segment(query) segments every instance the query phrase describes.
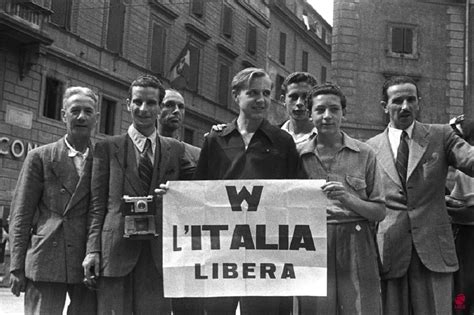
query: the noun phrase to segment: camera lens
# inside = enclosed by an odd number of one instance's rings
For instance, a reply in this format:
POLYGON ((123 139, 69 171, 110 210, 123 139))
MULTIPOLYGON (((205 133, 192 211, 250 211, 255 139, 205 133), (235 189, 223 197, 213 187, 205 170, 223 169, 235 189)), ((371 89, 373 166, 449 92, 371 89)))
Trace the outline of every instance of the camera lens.
POLYGON ((147 206, 147 203, 145 201, 141 200, 139 201, 137 201, 136 205, 137 207, 137 211, 145 211, 147 206))

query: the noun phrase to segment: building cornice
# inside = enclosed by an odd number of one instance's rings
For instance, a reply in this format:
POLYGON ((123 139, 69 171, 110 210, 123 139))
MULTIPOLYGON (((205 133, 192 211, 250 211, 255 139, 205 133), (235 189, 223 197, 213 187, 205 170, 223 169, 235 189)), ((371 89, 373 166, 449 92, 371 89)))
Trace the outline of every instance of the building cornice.
POLYGON ((152 8, 156 9, 159 12, 163 14, 168 18, 172 20, 174 20, 179 17, 179 14, 167 6, 161 3, 157 0, 149 0, 148 2, 152 8))
POLYGON ((242 7, 251 15, 255 18, 267 28, 270 28, 271 23, 267 17, 253 8, 253 7, 248 4, 243 0, 236 0, 237 3, 242 7))

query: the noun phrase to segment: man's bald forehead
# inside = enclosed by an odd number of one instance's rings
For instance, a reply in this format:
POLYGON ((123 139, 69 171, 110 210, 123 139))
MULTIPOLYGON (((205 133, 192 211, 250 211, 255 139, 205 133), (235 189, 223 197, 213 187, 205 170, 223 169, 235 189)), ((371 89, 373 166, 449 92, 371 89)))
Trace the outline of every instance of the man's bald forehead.
POLYGON ((172 100, 176 102, 180 102, 184 104, 184 99, 182 95, 178 92, 174 90, 166 90, 165 93, 165 95, 163 99, 163 103, 168 102, 166 101, 172 100))

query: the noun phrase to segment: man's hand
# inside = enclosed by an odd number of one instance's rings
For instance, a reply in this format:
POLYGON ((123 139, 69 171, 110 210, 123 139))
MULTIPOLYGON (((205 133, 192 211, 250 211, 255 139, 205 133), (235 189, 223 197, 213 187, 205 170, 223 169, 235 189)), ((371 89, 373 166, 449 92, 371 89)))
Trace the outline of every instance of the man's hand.
MULTIPOLYGON (((224 130, 226 128, 226 124, 218 124, 216 125, 212 125, 211 130, 211 131, 220 132, 224 130)), ((204 137, 207 137, 209 134, 209 132, 206 132, 204 135, 204 137)))
POLYGON ((82 264, 82 265, 84 269, 84 283, 88 288, 95 289, 96 287, 96 279, 97 279, 99 275, 100 265, 100 254, 98 253, 90 253, 88 254, 87 254, 82 264))
POLYGON ((341 182, 333 181, 329 181, 327 182, 321 186, 322 191, 325 193, 328 199, 337 200, 345 204, 346 200, 351 197, 351 194, 349 193, 341 182))
POLYGON ((158 196, 156 197, 161 198, 169 189, 169 187, 168 182, 165 184, 160 184, 159 187, 154 190, 154 193, 158 196))
POLYGON ((16 270, 11 272, 10 277, 10 285, 11 291, 15 296, 19 296, 21 292, 25 292, 26 283, 25 272, 22 270, 16 270))

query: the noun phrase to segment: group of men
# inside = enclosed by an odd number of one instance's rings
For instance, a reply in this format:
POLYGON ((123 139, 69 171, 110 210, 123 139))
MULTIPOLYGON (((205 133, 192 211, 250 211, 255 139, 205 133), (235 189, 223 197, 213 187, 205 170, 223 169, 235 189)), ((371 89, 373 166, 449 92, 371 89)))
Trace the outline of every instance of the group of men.
MULTIPOLYGON (((157 78, 145 74, 131 83, 126 104, 133 120, 126 134, 110 137, 92 146, 91 135, 97 120, 98 97, 90 88, 70 87, 64 93, 62 115, 67 131, 66 135, 56 142, 32 150, 25 159, 12 200, 10 224, 11 290, 16 296, 25 291, 25 314, 62 314, 67 293, 71 301, 68 307, 69 314, 170 314, 174 307, 169 299, 164 298, 162 275, 162 241, 160 236, 150 240, 129 240, 124 238, 123 195, 138 196, 154 195, 155 189, 167 181, 192 179, 199 157, 199 149, 177 140, 184 116, 184 98, 179 92, 165 89, 157 78), (147 169, 148 176, 142 177, 142 169, 147 169)), ((383 309, 385 314, 450 314, 452 309, 451 288, 452 274, 458 267, 453 238, 444 199, 444 189, 448 166, 458 168, 470 176, 474 176, 474 150, 446 125, 423 124, 415 120, 419 108, 420 92, 412 79, 403 77, 388 80, 385 84, 382 105, 391 120, 386 130, 367 142, 375 151, 383 173, 386 203, 386 218, 378 225, 377 238, 381 267, 383 309), (407 175, 403 181, 398 174, 396 158, 401 146, 405 149, 407 175)), ((311 74, 301 72, 288 75, 282 86, 284 100, 290 119, 281 127, 292 136, 297 148, 318 136, 309 116, 305 103, 308 93, 318 83, 311 74)), ((157 201, 155 222, 158 233, 161 229, 161 204, 157 201)), ((248 146, 254 133, 240 133, 248 146)), ((245 106, 255 106, 249 97, 245 106)), ((268 108, 259 108, 263 115, 268 108)))

